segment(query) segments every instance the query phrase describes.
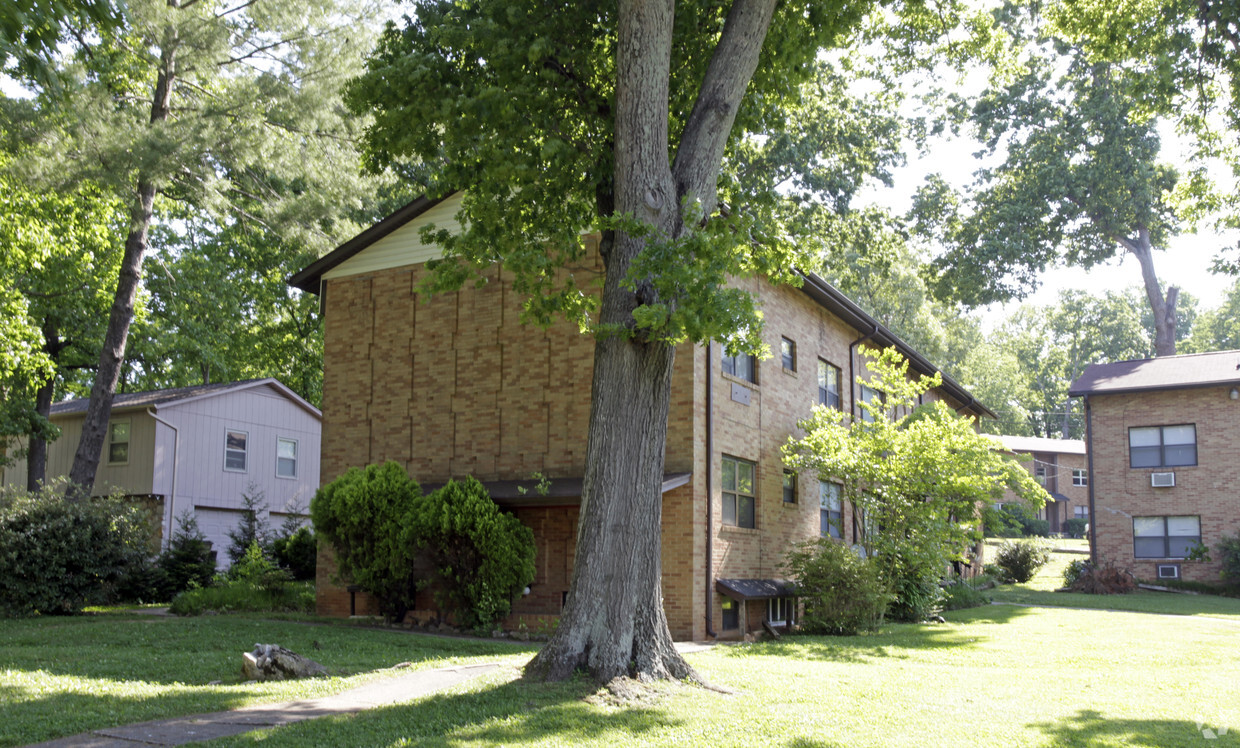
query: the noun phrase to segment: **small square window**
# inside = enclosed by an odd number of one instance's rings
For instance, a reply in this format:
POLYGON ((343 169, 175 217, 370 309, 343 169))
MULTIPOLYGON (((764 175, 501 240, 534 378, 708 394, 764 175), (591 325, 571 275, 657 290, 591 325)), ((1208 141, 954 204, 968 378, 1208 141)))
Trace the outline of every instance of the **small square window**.
POLYGON ((1074 514, 1075 518, 1080 519, 1089 519, 1089 508, 1086 506, 1078 506, 1074 508, 1074 514))
POLYGON ((130 436, 130 422, 111 423, 109 430, 108 451, 108 465, 122 465, 128 463, 130 436))
POLYGON ((1195 425, 1183 425, 1129 428, 1130 468, 1152 468, 1186 466, 1196 466, 1197 456, 1195 425))
POLYGON ((796 503, 797 485, 797 481, 796 474, 789 470, 784 470, 782 478, 782 494, 784 503, 796 503))
POLYGON ((1083 487, 1088 486, 1088 474, 1086 469, 1073 469, 1072 473, 1073 479, 1072 477, 1073 486, 1083 487))
POLYGON ((278 438, 277 445, 276 476, 283 478, 297 478, 297 454, 298 442, 292 439, 278 438))
POLYGON ((735 630, 739 628, 739 606, 736 600, 729 599, 724 599, 721 604, 721 630, 735 630))
POLYGON ((246 472, 247 467, 248 443, 248 433, 229 430, 226 434, 224 469, 228 471, 239 472, 246 472))
POLYGON ((795 342, 785 337, 781 337, 781 360, 783 369, 790 371, 796 371, 796 347, 795 342))

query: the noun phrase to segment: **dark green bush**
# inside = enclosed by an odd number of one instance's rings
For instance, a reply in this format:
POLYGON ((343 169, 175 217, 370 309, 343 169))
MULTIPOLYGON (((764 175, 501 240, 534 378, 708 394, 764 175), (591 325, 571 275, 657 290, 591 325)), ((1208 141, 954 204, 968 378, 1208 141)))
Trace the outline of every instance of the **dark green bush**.
POLYGON ((77 613, 90 604, 117 602, 124 590, 147 586, 142 579, 150 576, 153 541, 152 528, 147 511, 119 498, 97 498, 74 502, 64 500, 58 487, 48 487, 36 493, 6 496, 0 506, 0 616, 77 613))
POLYGON ((1240 585, 1240 534, 1229 536, 1223 536, 1216 548, 1219 554, 1221 565, 1220 575, 1224 581, 1231 585, 1240 585))
POLYGON ((290 572, 294 579, 302 581, 315 579, 317 562, 317 540, 313 531, 303 526, 298 528, 290 534, 277 536, 272 543, 272 552, 276 563, 290 572))
POLYGON ((995 565, 1002 575, 1003 581, 1011 583, 1024 583, 1033 578, 1037 571, 1049 561, 1050 549, 1040 542, 1031 540, 1010 540, 1001 544, 996 552, 995 565))
POLYGON ((469 628, 490 626, 509 614, 513 601, 535 577, 535 548, 533 532, 511 515, 501 511, 478 481, 471 477, 459 482, 453 480, 415 503, 413 526, 416 541, 434 573, 434 592, 438 605, 454 614, 459 624, 469 628))
POLYGON ((161 574, 161 600, 171 600, 184 590, 209 586, 215 574, 215 564, 212 554, 212 545, 201 531, 191 510, 186 510, 177 520, 177 527, 168 546, 159 557, 158 564, 161 574))
POLYGON ((200 615, 208 611, 220 613, 239 612, 296 612, 313 613, 315 604, 314 583, 302 582, 291 582, 276 592, 266 590, 248 581, 230 580, 216 586, 186 590, 173 600, 169 609, 173 614, 185 616, 200 615))
POLYGON ((311 518, 317 532, 334 548, 339 578, 358 586, 375 597, 381 613, 390 620, 400 620, 415 601, 417 576, 415 570, 416 548, 412 526, 414 505, 421 497, 421 489, 398 463, 389 462, 381 466, 372 464, 364 469, 352 468, 331 483, 319 489, 311 503, 311 518))
POLYGON ((933 573, 925 576, 907 575, 898 578, 895 583, 895 599, 889 608, 888 615, 895 621, 914 623, 925 621, 936 615, 941 610, 943 594, 943 590, 940 584, 941 574, 933 573))
POLYGON ((1063 532, 1073 538, 1081 538, 1085 536, 1088 525, 1088 520, 1080 518, 1073 518, 1064 521, 1063 526, 1063 532))
POLYGON ((894 597, 881 580, 879 571, 873 561, 863 558, 843 544, 827 538, 818 538, 797 544, 787 555, 781 568, 796 583, 797 593, 804 605, 804 612, 800 619, 801 629, 807 633, 819 634, 850 635, 877 629, 894 597))
POLYGON ((227 553, 230 564, 236 563, 246 555, 251 545, 257 542, 266 554, 271 550, 272 536, 268 520, 268 510, 264 493, 256 486, 252 484, 242 495, 241 519, 237 526, 227 533, 230 541, 227 553))
POLYGON ((989 604, 989 597, 966 581, 958 580, 943 588, 942 605, 942 610, 957 610, 977 607, 989 604))
POLYGON ((1082 575, 1089 573, 1092 568, 1090 562, 1086 559, 1077 559, 1070 562, 1063 572, 1063 587, 1071 587, 1078 582, 1082 575))
POLYGON ((988 537, 1048 537, 1050 530, 1049 522, 1038 518, 1033 510, 1024 503, 1007 503, 998 508, 990 505, 983 510, 983 517, 988 537))

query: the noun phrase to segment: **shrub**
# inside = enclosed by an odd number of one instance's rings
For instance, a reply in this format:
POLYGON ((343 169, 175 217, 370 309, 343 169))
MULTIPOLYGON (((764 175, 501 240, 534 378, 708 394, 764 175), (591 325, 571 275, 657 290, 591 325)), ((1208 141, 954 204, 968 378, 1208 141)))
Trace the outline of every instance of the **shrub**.
POLYGON ((1088 520, 1080 518, 1072 518, 1064 521, 1063 526, 1063 532, 1073 538, 1081 538, 1086 535, 1088 524, 1088 520))
POLYGON ((1093 594, 1106 594, 1129 593, 1136 589, 1136 581, 1128 570, 1119 568, 1111 561, 1106 561, 1096 567, 1086 561, 1084 566, 1077 578, 1068 588, 1072 591, 1093 594))
POLYGON ((459 482, 453 481, 415 503, 413 534, 435 575, 434 597, 441 607, 454 613, 459 624, 469 628, 489 626, 508 615, 513 601, 535 577, 535 548, 533 532, 511 515, 501 511, 478 481, 471 477, 459 482))
POLYGON ((873 561, 861 557, 843 544, 827 538, 817 538, 797 544, 787 555, 781 567, 796 583, 798 595, 804 603, 804 612, 800 620, 802 630, 808 633, 850 635, 877 629, 894 597, 880 579, 879 571, 873 561))
POLYGON ((1040 568, 1048 562, 1050 557, 1050 549, 1040 542, 1028 540, 1009 540, 1000 545, 996 554, 995 564, 1005 582, 1018 583, 1028 582, 1040 568))
POLYGON ((277 536, 272 544, 273 557, 280 566, 288 570, 295 580, 303 581, 315 579, 317 562, 317 540, 312 530, 302 525, 290 534, 277 536))
POLYGON ((1216 548, 1220 556, 1221 566, 1220 576, 1228 583, 1234 585, 1240 585, 1240 534, 1230 536, 1223 536, 1216 548))
POLYGON ((313 612, 315 603, 315 591, 312 583, 300 582, 289 583, 278 592, 264 590, 247 581, 231 580, 216 586, 187 590, 176 597, 172 602, 169 609, 173 614, 186 616, 200 615, 208 611, 221 613, 234 612, 313 612))
POLYGON ((381 613, 390 620, 400 620, 414 603, 416 588, 415 556, 417 549, 410 537, 413 510, 422 490, 397 462, 389 462, 381 466, 372 464, 364 469, 352 468, 331 483, 319 489, 311 503, 311 519, 317 531, 335 550, 339 578, 349 581, 375 597, 381 613))
POLYGON ((928 620, 941 610, 943 592, 940 582, 942 575, 938 572, 919 576, 913 575, 905 575, 895 579, 895 599, 889 609, 889 615, 895 621, 916 623, 928 620))
POLYGON ((215 563, 212 557, 212 545, 202 533, 192 512, 186 509, 177 519, 177 528, 164 552, 159 556, 158 565, 161 571, 161 599, 169 600, 185 590, 210 585, 215 573, 215 563))
POLYGON ((36 493, 8 495, 0 507, 0 615, 72 614, 91 604, 116 602, 120 592, 134 586, 135 578, 149 576, 153 542, 152 529, 147 511, 119 498, 96 498, 73 502, 63 499, 58 486, 48 486, 36 493))
POLYGON ((1063 572, 1063 586, 1070 588, 1079 580, 1082 575, 1088 572, 1091 567, 1090 562, 1085 559, 1077 559, 1070 562, 1063 572))
POLYGON ((267 515, 268 511, 264 493, 256 486, 252 484, 242 495, 242 504, 241 519, 238 525, 227 533, 230 541, 227 553, 231 565, 236 563, 246 555, 251 545, 257 542, 265 552, 269 552, 272 539, 267 515))
POLYGON ((965 580, 957 580, 943 588, 942 605, 942 610, 957 610, 978 607, 989 604, 990 598, 965 580))

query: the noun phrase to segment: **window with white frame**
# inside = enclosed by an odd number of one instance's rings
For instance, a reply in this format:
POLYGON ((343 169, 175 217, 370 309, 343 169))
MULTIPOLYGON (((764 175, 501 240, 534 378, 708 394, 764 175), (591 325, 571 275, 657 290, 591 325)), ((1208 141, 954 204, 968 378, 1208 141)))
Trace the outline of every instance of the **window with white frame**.
POLYGON ((722 459, 722 477, 721 481, 723 504, 722 512, 724 524, 747 528, 755 528, 755 482, 756 464, 724 455, 722 459))
POLYGON ((1187 558, 1193 548, 1200 544, 1201 537, 1199 516, 1155 516, 1155 517, 1133 517, 1134 558, 1159 558, 1178 559, 1187 558))
POLYGON ((1072 469, 1072 482, 1073 486, 1083 487, 1088 486, 1088 474, 1086 469, 1072 469))
POLYGON ((752 354, 742 353, 734 355, 728 355, 725 348, 722 354, 721 364, 723 373, 731 375, 751 383, 756 383, 756 359, 752 354))
POLYGON ((781 360, 783 369, 790 371, 796 371, 796 346, 795 342, 785 337, 781 337, 781 360))
POLYGON ((130 439, 130 421, 110 423, 108 439, 108 455, 107 464, 112 465, 122 465, 128 463, 130 439))
POLYGON ((842 407, 840 391, 840 369, 824 360, 818 359, 818 404, 838 409, 842 407))
POLYGON ((283 438, 278 438, 277 443, 276 476, 283 478, 297 478, 297 457, 298 443, 295 439, 283 438))
POLYGON ((772 598, 768 600, 767 620, 773 625, 784 625, 791 621, 792 615, 792 598, 780 597, 782 598, 772 598))
POLYGON ((820 534, 825 537, 842 538, 842 485, 831 481, 820 480, 820 534))
POLYGON ((1191 466, 1197 465, 1197 454, 1195 432, 1195 424, 1147 427, 1129 428, 1130 468, 1149 468, 1191 466))
POLYGON ((1045 488, 1047 483, 1047 477, 1048 473, 1047 469, 1044 465, 1038 464, 1035 468, 1034 476, 1036 481, 1043 487, 1045 488))
POLYGON ((226 430, 224 470, 235 472, 245 472, 247 468, 248 444, 248 433, 242 431, 226 430))
POLYGON ((1089 508, 1086 506, 1078 506, 1074 508, 1074 517, 1078 519, 1089 519, 1089 508))

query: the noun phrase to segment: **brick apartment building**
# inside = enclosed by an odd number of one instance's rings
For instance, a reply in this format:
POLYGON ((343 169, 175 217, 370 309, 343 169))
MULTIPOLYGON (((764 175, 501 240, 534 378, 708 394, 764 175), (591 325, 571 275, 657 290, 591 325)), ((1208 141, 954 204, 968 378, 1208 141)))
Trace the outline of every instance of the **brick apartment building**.
MULTIPOLYGON (((1051 534, 1063 532, 1064 522, 1072 518, 1089 520, 1088 484, 1089 480, 1085 442, 1081 440, 1056 439, 1005 435, 998 437, 1005 450, 1014 454, 1029 455, 1031 459, 1021 464, 1038 480, 1052 500, 1038 512, 1038 518, 1048 520, 1051 534)), ((1021 501, 1008 489, 1002 501, 1008 503, 1021 501)))
POLYGON ((1133 571, 1138 580, 1182 579, 1217 582, 1221 564, 1186 560, 1192 548, 1201 543, 1213 549, 1222 535, 1240 532, 1240 504, 1235 497, 1240 474, 1237 446, 1240 442, 1240 350, 1091 365, 1071 387, 1070 395, 1084 397, 1087 426, 1087 444, 1090 463, 1091 549, 1095 559, 1110 560, 1133 571))
MULTIPOLYGON (((515 603, 514 620, 557 615, 568 590, 574 555, 590 403, 593 339, 562 321, 547 329, 519 324, 520 302, 507 273, 497 266, 486 272, 486 283, 428 299, 415 292, 438 248, 420 241, 419 229, 428 223, 451 230, 460 204, 459 194, 438 202, 419 198, 292 277, 291 285, 320 295, 325 321, 322 481, 329 482, 350 467, 395 460, 424 486, 472 474, 486 485, 495 501, 535 531, 537 574, 528 594, 515 603), (549 490, 534 490, 534 475, 549 479, 549 490)), ((897 346, 921 374, 935 371, 933 366, 819 277, 809 275, 802 288, 776 287, 755 279, 739 282, 762 297, 766 339, 774 358, 727 357, 719 345, 682 345, 676 352, 666 450, 662 534, 663 598, 671 631, 676 639, 729 638, 789 619, 792 607, 778 569, 791 543, 825 533, 853 542, 857 535, 850 506, 840 503, 836 489, 813 474, 791 474, 781 466, 780 448, 815 404, 824 403, 856 414, 857 397, 875 397, 875 391, 851 383, 865 374, 860 346, 897 346)), ((318 608, 323 615, 373 612, 371 602, 332 583, 330 550, 319 557, 318 608)), ((942 398, 965 414, 994 417, 959 385, 945 376, 943 386, 925 398, 942 398)), ((583 284, 602 272, 594 254, 571 272, 583 284)))

